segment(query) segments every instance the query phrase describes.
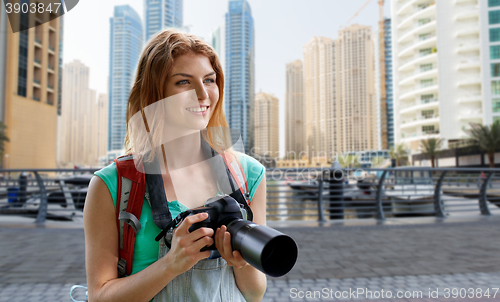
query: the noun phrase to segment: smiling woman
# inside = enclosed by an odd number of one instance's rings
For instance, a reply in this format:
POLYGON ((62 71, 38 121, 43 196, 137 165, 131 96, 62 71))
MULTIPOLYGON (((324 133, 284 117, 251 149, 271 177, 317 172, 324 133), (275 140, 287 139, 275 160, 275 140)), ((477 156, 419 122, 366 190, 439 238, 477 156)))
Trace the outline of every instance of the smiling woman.
MULTIPOLYGON (((149 41, 140 59, 135 82, 129 98, 127 112, 127 133, 125 145, 129 157, 121 157, 114 163, 96 172, 89 186, 84 212, 88 293, 90 301, 156 301, 260 301, 264 294, 266 286, 266 276, 246 262, 238 251, 232 251, 231 236, 224 225, 216 230, 203 227, 189 232, 191 226, 206 219, 208 215, 204 213, 188 216, 171 232, 171 238, 162 237, 159 243, 154 238, 163 230, 150 209, 158 204, 155 196, 166 195, 165 205, 173 218, 187 210, 205 205, 206 200, 220 194, 219 178, 215 177, 211 162, 204 157, 202 141, 207 142, 214 151, 232 157, 234 161, 240 164, 248 185, 248 197, 254 223, 265 225, 266 194, 265 169, 260 163, 246 155, 229 150, 226 142, 216 139, 215 129, 227 128, 227 122, 222 108, 224 79, 218 57, 210 46, 196 36, 169 29, 159 33, 149 41), (137 196, 143 201, 139 217, 134 216, 138 226, 133 245, 133 260, 123 264, 119 247, 129 244, 128 238, 121 237, 118 219, 123 213, 116 214, 118 200, 130 203, 136 194, 131 189, 129 195, 124 195, 122 176, 118 176, 116 163, 141 158, 145 167, 149 159, 157 160, 153 164, 159 163, 159 181, 150 186, 150 171, 145 168, 139 173, 145 173, 146 185, 149 189, 146 194, 137 196), (214 244, 220 256, 203 249, 214 244), (150 153, 135 152, 149 147, 150 153), (136 125, 142 125, 143 132, 137 132, 136 125), (116 268, 124 265, 119 276, 116 268)), ((133 173, 138 173, 131 165, 133 173)))

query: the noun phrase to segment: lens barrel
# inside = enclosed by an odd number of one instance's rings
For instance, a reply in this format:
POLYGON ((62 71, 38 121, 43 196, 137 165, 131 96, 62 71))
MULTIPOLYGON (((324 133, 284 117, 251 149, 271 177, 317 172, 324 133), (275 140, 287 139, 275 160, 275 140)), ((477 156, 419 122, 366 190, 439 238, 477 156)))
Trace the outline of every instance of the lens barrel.
POLYGON ((267 226, 259 225, 247 220, 236 219, 227 225, 228 230, 231 234, 233 250, 238 250, 246 261, 253 266, 268 275, 274 277, 281 277, 290 271, 296 262, 298 254, 298 248, 294 240, 289 236, 267 226))

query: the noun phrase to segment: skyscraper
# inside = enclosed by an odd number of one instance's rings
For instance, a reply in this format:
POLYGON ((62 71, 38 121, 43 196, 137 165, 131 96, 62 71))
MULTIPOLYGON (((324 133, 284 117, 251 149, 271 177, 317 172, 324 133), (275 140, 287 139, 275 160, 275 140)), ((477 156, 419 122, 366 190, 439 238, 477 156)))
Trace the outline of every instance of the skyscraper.
POLYGON ((331 152, 336 151, 336 144, 337 140, 333 137, 336 132, 336 124, 334 118, 336 115, 336 109, 334 105, 336 101, 335 72, 335 53, 336 47, 335 43, 332 39, 324 37, 314 37, 303 47, 304 65, 304 82, 305 120, 304 124, 305 128, 305 151, 308 153, 309 161, 316 157, 330 157, 331 152))
POLYGON ((253 132, 254 80, 254 23, 250 6, 246 0, 230 0, 228 12, 226 14, 225 29, 225 57, 226 55, 225 64, 225 112, 230 128, 238 130, 242 137, 244 145, 246 151, 250 151, 253 146, 253 132))
POLYGON ((123 149, 126 130, 126 118, 127 102, 134 79, 137 66, 143 44, 142 24, 139 15, 128 5, 116 6, 114 10, 114 15, 110 20, 110 46, 109 89, 108 93, 109 97, 108 140, 108 151, 114 151, 123 149))
POLYGON ((277 97, 269 94, 260 92, 256 94, 255 99, 254 115, 255 117, 255 140, 254 153, 263 156, 268 156, 272 158, 278 157, 279 153, 279 101, 277 97))
POLYGON ((62 50, 61 29, 61 18, 57 18, 55 11, 35 14, 23 14, 20 21, 23 25, 36 27, 14 33, 12 31, 3 8, 0 13, 0 119, 7 126, 6 134, 10 141, 5 143, 3 163, 3 168, 56 168, 57 144, 57 114, 59 87, 59 70, 58 66, 62 50))
POLYGON ((500 72, 495 71, 495 60, 500 58, 500 48, 495 43, 500 40, 495 35, 499 32, 494 27, 500 24, 498 1, 480 1, 476 0, 458 1, 439 1, 429 0, 417 2, 403 0, 391 2, 394 59, 395 139, 397 143, 404 142, 411 150, 418 151, 420 141, 433 137, 445 139, 444 147, 456 144, 468 137, 466 131, 472 123, 490 124, 493 119, 493 100, 500 95, 500 72))
POLYGON ((144 3, 145 37, 146 43, 154 34, 163 29, 172 27, 175 28, 183 28, 183 0, 145 0, 144 3))
POLYGON ((305 151, 304 140, 304 120, 305 116, 304 111, 304 92, 303 69, 303 65, 301 60, 297 60, 286 65, 286 83, 285 106, 285 147, 286 155, 291 155, 298 159, 299 153, 305 151))
POLYGON ((383 36, 381 36, 380 32, 374 34, 374 39, 375 45, 374 49, 375 55, 375 71, 376 77, 375 81, 376 89, 377 119, 378 129, 377 131, 380 135, 379 140, 380 140, 378 149, 388 149, 394 145, 394 118, 393 95, 392 58, 392 45, 391 22, 390 18, 383 21, 383 36))

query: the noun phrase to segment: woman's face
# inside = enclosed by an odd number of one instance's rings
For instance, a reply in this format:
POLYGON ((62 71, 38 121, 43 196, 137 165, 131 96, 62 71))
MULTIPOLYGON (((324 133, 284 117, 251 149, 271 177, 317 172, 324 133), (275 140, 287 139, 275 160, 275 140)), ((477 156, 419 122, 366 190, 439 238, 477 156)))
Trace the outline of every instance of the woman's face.
POLYGON ((216 81, 216 74, 208 58, 201 54, 196 54, 191 52, 175 58, 168 77, 167 84, 167 104, 168 108, 166 111, 168 124, 171 126, 196 130, 205 129, 213 113, 219 98, 219 90, 216 81))

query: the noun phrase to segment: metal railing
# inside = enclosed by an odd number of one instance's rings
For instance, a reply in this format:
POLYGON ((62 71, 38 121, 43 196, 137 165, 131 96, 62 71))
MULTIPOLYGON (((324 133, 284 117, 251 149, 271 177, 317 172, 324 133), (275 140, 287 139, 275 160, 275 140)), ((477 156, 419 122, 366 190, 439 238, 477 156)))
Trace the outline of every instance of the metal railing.
MULTIPOLYGON (((272 221, 295 221, 308 220, 319 221, 373 218, 381 220, 388 218, 431 216, 444 218, 449 217, 480 215, 500 215, 500 169, 476 168, 442 168, 416 167, 362 169, 358 168, 337 169, 323 168, 270 168, 266 170, 267 186, 267 220, 272 221)), ((62 169, 52 170, 46 169, 36 170, 8 169, 0 171, 0 215, 17 215, 36 217, 36 223, 44 223, 46 219, 69 220, 81 219, 89 181, 96 169, 62 169)))

